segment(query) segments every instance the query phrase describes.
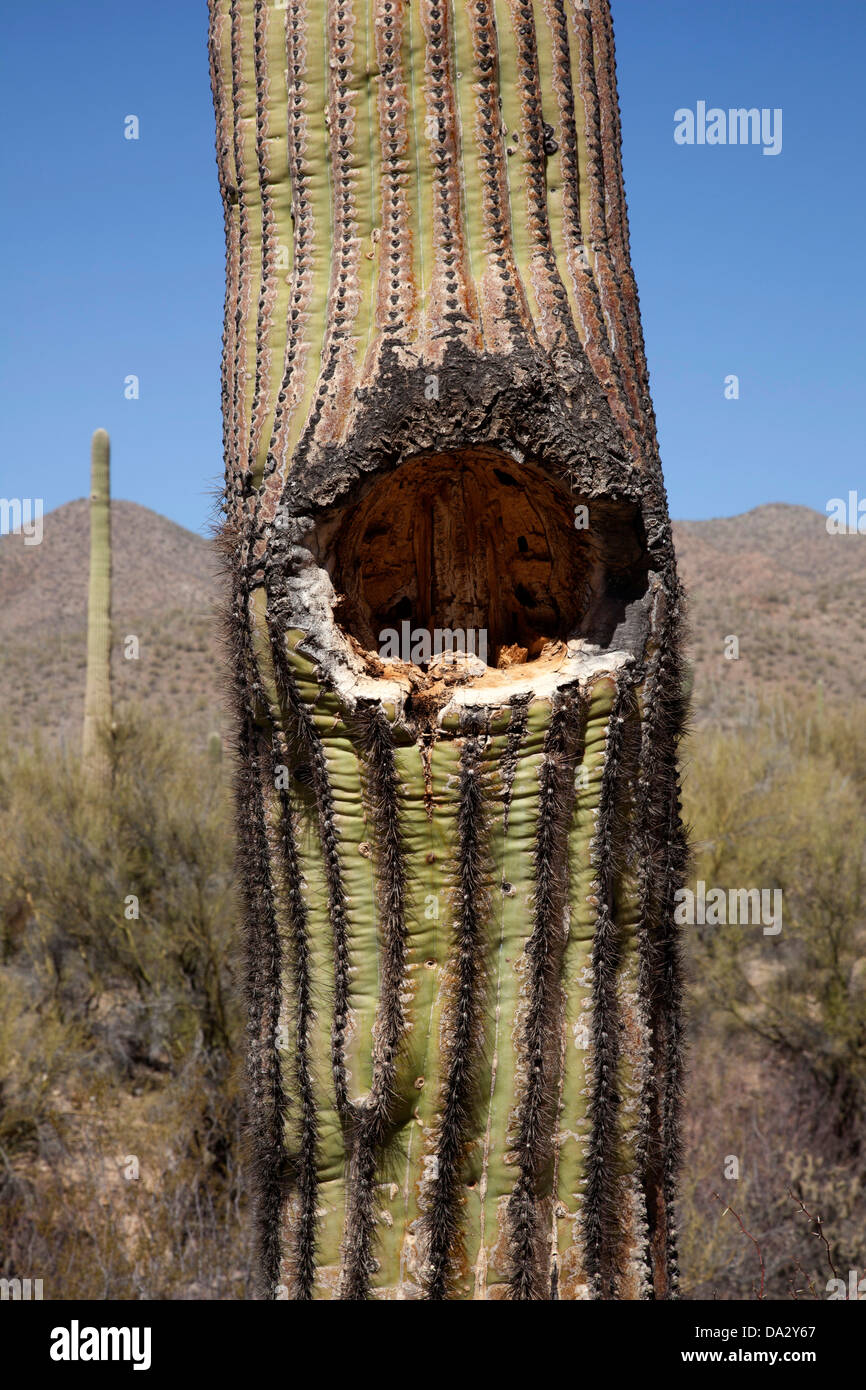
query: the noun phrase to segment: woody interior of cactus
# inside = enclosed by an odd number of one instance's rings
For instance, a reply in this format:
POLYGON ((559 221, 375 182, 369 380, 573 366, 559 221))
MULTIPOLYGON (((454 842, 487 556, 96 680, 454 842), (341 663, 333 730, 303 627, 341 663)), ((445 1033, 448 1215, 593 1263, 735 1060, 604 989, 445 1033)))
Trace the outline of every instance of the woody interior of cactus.
POLYGON ((636 649, 641 638, 640 609, 648 587, 648 560, 637 507, 594 500, 590 527, 590 504, 554 484, 538 467, 478 446, 414 456, 366 489, 355 501, 325 512, 303 542, 319 568, 320 624, 317 640, 334 655, 342 650, 349 682, 352 670, 398 682, 407 694, 406 714, 445 704, 451 685, 503 696, 547 675, 549 688, 575 679, 599 650, 636 649))
POLYGON ((247 0, 210 0, 210 50, 227 252, 222 381, 226 478, 223 547, 232 587, 228 625, 236 721, 237 819, 246 955, 249 1117, 261 1296, 297 1299, 662 1299, 677 1295, 676 1188, 682 1067, 679 958, 672 904, 685 867, 676 753, 683 717, 678 584, 628 243, 610 12, 606 1, 289 0, 284 9, 247 0))

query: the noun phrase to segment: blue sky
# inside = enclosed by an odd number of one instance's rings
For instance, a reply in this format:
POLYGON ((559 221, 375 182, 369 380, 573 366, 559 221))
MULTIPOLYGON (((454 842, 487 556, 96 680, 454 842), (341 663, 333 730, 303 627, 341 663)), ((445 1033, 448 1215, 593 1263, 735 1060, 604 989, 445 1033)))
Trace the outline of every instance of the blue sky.
MULTIPOLYGON (((672 515, 693 518, 730 515, 771 500, 802 503, 824 511, 827 499, 864 486, 863 292, 864 192, 863 54, 866 49, 866 5, 857 0, 733 0, 614 0, 626 180, 635 266, 672 515), (783 147, 775 158, 752 146, 681 146, 674 143, 674 111, 702 101, 709 107, 783 108, 783 147), (726 375, 739 376, 739 400, 724 399, 726 375)), ((148 0, 147 5, 44 0, 6 10, 0 90, 6 213, 0 226, 2 297, 6 312, 0 421, 0 495, 42 496, 47 510, 87 492, 89 435, 101 425, 113 436, 113 494, 143 503, 194 529, 207 528, 221 471, 219 385, 223 250, 206 53, 206 7, 202 0, 148 0), (139 115, 141 139, 123 139, 124 116, 139 115), (126 375, 140 377, 140 399, 124 400, 126 375)))

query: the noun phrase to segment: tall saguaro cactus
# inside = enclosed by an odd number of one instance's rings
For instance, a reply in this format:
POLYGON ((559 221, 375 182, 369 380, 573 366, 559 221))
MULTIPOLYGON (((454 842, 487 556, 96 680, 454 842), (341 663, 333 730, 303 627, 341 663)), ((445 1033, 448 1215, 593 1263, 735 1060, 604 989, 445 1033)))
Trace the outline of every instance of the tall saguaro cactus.
POLYGON ((110 671, 111 625, 111 537, 110 514, 110 441, 106 430, 99 429, 93 434, 91 450, 90 529, 90 554, 87 629, 87 654, 83 741, 84 762, 91 767, 102 765, 105 733, 111 722, 112 707, 110 671))
POLYGON ((676 1293, 674 1198, 680 1077, 680 985, 672 900, 685 865, 675 756, 682 720, 678 632, 681 606, 628 244, 610 13, 606 0, 210 0, 210 48, 227 242, 223 386, 226 475, 224 544, 234 582, 230 621, 238 719, 238 817, 246 925, 250 1100, 263 1295, 298 1298, 668 1298, 676 1293))

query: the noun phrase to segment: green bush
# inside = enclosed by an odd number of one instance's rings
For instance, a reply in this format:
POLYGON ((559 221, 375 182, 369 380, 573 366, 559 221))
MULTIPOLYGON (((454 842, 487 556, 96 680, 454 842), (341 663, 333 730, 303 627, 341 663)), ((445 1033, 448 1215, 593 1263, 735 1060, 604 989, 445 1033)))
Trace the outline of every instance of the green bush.
POLYGON ((866 727, 839 710, 826 711, 820 698, 812 705, 781 702, 764 708, 750 725, 733 732, 700 731, 690 739, 684 801, 693 839, 692 880, 727 889, 759 887, 782 889, 782 930, 766 936, 760 925, 685 926, 692 1021, 692 1074, 686 1111, 689 1139, 684 1196, 687 1291, 692 1297, 748 1297, 757 1266, 754 1249, 732 1220, 711 1197, 717 1189, 762 1242, 774 1297, 791 1297, 808 1272, 818 1296, 826 1297, 826 1253, 788 1190, 824 1221, 839 1268, 864 1270, 862 1157, 866 1146, 866 727), (742 1161, 739 1181, 724 1180, 724 1157, 734 1154, 742 1161))
POLYGON ((237 1051, 241 1022, 233 952, 235 915, 231 802, 224 766, 186 744, 181 732, 139 717, 126 717, 111 742, 111 792, 100 802, 77 757, 40 746, 5 751, 0 770, 0 837, 5 849, 0 892, 0 1127, 2 1206, 0 1245, 3 1276, 43 1277, 46 1297, 241 1297, 246 1289, 244 1194, 240 1180, 241 1114, 237 1051), (126 1168, 139 1166, 140 1176, 125 1177, 126 1168))

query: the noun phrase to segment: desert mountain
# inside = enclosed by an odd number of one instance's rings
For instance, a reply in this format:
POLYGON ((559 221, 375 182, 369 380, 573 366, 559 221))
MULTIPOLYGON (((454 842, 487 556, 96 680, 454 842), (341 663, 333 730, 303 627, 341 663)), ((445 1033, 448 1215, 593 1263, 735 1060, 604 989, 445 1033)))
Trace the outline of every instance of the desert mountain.
MULTIPOLYGON (((688 592, 696 720, 726 723, 748 717, 756 699, 783 689, 822 694, 828 702, 862 700, 866 677, 866 536, 827 534, 824 515, 799 506, 773 504, 730 518, 673 524, 680 566, 688 592), (729 659, 732 637, 738 640, 739 658, 729 659)), ((214 543, 133 502, 112 503, 114 567, 114 676, 117 705, 134 701, 165 717, 185 716, 192 739, 204 741, 210 730, 226 728, 218 615, 224 592, 214 543), (124 659, 124 638, 139 638, 139 659, 124 659)), ((42 543, 28 546, 21 535, 0 536, 0 727, 18 738, 37 728, 48 741, 78 739, 83 703, 89 530, 87 501, 70 502, 45 516, 42 543)))

